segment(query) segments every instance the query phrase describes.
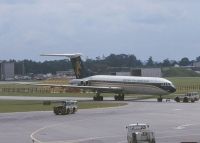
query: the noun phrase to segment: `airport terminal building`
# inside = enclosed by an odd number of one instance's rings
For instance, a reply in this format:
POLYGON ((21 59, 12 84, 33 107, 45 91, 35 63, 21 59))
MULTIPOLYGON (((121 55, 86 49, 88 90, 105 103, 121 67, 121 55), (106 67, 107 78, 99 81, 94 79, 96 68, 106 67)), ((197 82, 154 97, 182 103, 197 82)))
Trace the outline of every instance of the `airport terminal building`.
POLYGON ((0 80, 13 80, 14 78, 14 64, 15 63, 11 62, 0 61, 0 80))

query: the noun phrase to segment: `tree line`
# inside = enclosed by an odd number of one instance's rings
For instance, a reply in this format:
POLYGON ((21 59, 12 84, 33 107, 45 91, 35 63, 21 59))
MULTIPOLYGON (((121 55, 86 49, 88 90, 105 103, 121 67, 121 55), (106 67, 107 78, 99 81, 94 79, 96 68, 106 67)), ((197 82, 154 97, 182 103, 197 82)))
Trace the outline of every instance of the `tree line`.
MULTIPOLYGON (((136 56, 132 54, 129 55, 125 54, 117 54, 119 55, 114 54, 110 54, 110 55, 106 57, 105 56, 99 57, 94 58, 96 59, 87 58, 87 59, 83 61, 86 68, 97 74, 110 72, 122 68, 123 70, 127 68, 127 69, 134 68, 156 67, 171 67, 176 65, 185 66, 192 65, 192 63, 196 61, 200 61, 200 56, 198 57, 194 60, 190 60, 186 57, 183 58, 179 61, 172 60, 166 59, 160 62, 154 61, 152 57, 149 57, 146 61, 142 61, 136 58, 136 56)), ((68 60, 54 60, 50 61, 38 62, 30 60, 22 60, 18 61, 14 60, 10 60, 10 62, 14 62, 15 64, 15 74, 29 74, 27 73, 40 74, 52 73, 55 74, 57 70, 58 71, 63 71, 70 70, 72 67, 71 62, 68 60)))

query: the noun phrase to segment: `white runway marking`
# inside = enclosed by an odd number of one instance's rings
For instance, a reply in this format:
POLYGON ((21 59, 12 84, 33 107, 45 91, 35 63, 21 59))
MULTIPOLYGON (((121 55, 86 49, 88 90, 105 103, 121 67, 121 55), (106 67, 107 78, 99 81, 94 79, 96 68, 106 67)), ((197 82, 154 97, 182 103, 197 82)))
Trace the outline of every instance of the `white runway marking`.
POLYGON ((183 109, 174 109, 174 111, 181 111, 183 109))
MULTIPOLYGON (((120 136, 105 136, 103 137, 92 137, 79 139, 73 140, 67 140, 59 141, 45 142, 46 143, 77 143, 87 141, 95 140, 100 139, 111 138, 122 137, 120 136)), ((121 141, 123 142, 116 142, 119 143, 123 143, 126 141, 121 141)))
POLYGON ((180 130, 185 128, 189 126, 192 126, 194 124, 184 124, 186 125, 182 125, 175 128, 175 129, 180 130))
POLYGON ((51 125, 43 127, 33 132, 30 136, 31 140, 34 142, 32 143, 45 143, 41 141, 34 137, 35 135, 41 131, 46 129, 49 128, 59 125, 61 124, 53 124, 55 125, 51 125))

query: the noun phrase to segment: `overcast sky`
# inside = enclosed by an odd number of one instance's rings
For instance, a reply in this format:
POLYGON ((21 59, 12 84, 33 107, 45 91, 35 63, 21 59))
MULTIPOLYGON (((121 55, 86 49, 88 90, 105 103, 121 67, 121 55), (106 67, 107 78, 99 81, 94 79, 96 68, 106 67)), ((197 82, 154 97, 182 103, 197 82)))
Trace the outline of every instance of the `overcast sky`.
MULTIPOLYGON (((147 60, 151 55, 154 60, 160 61, 167 58, 172 59, 179 60, 184 57, 188 57, 193 60, 200 55, 200 0, 0 0, 0 60, 11 59, 24 59, 43 60, 46 58, 38 56, 42 53, 73 53, 78 52, 91 58, 104 55, 107 56, 111 53, 118 54, 122 53, 129 54, 133 54, 138 58, 142 60, 147 60)), ((51 56, 52 60, 55 58, 51 56)))

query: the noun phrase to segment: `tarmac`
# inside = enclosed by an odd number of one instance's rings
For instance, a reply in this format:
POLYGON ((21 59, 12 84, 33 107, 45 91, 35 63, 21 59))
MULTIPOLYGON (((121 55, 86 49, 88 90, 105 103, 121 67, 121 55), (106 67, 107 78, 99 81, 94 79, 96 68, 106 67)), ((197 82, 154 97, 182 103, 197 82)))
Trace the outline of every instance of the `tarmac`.
POLYGON ((157 143, 169 143, 192 142, 200 142, 200 102, 190 103, 177 103, 173 101, 167 102, 157 103, 155 98, 154 100, 132 101, 127 101, 128 105, 125 106, 102 109, 88 109, 78 110, 77 114, 73 114, 62 116, 55 116, 52 111, 44 112, 35 112, 13 113, 0 113, 0 142, 5 143, 33 143, 31 142, 40 143, 126 143, 126 125, 133 123, 146 123, 150 125, 150 127, 155 133, 157 143))

